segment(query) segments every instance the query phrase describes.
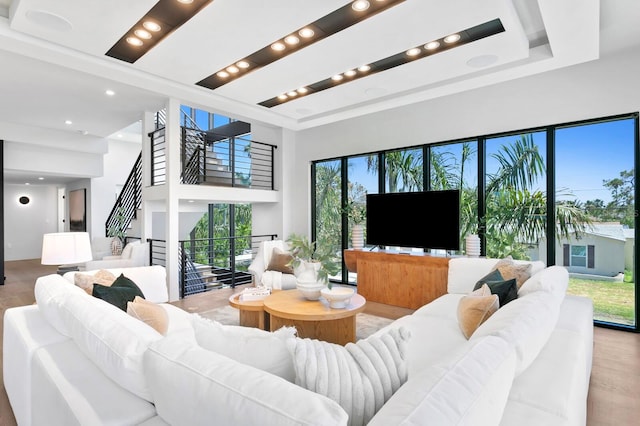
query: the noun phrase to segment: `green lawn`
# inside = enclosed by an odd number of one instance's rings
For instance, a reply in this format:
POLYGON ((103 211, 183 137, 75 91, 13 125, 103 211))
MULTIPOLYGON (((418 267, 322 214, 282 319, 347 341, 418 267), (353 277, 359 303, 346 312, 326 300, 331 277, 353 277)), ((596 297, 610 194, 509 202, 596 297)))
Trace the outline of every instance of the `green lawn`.
POLYGON ((616 282, 600 281, 577 278, 570 278, 567 293, 589 297, 593 300, 594 306, 594 319, 610 322, 628 325, 635 325, 634 306, 634 283, 624 282, 616 282))

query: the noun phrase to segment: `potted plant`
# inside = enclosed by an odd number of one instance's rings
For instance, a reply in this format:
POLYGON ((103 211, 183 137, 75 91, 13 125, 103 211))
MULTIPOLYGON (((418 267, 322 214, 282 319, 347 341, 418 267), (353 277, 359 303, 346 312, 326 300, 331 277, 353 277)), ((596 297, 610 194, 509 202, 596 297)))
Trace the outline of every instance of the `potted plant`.
POLYGON ((112 255, 120 255, 122 252, 125 236, 126 238, 126 229, 124 228, 125 220, 124 209, 122 206, 118 206, 114 218, 116 222, 110 225, 107 231, 107 237, 112 237, 111 245, 111 249, 112 255))
POLYGON ((327 286, 331 289, 331 283, 328 278, 331 275, 335 275, 339 270, 338 259, 330 247, 318 247, 316 241, 312 242, 305 236, 292 234, 287 240, 293 258, 290 263, 293 268, 298 271, 297 275, 298 281, 307 282, 313 281, 327 286))
POLYGON ((362 203, 357 203, 353 200, 349 200, 343 209, 343 213, 345 213, 352 224, 351 230, 352 236, 352 245, 354 249, 362 249, 364 246, 364 223, 366 220, 366 205, 362 203))

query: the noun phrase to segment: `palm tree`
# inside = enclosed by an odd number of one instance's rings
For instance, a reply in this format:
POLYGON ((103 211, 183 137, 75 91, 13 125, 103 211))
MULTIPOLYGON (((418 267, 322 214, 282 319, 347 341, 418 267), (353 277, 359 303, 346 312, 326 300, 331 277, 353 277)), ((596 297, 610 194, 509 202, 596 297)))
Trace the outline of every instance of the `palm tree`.
MULTIPOLYGON (((523 247, 536 243, 545 236, 547 225, 547 194, 533 187, 545 172, 544 162, 534 142, 531 134, 522 136, 510 145, 504 145, 492 157, 498 161, 499 167, 497 172, 489 177, 486 202, 487 208, 486 221, 487 255, 491 257, 502 257, 509 254, 522 258, 526 251, 523 247)), ((587 213, 575 202, 561 202, 556 203, 556 218, 555 231, 557 238, 567 238, 572 234, 580 236, 591 222, 587 213)), ((568 191, 558 192, 564 198, 574 195, 568 191)))

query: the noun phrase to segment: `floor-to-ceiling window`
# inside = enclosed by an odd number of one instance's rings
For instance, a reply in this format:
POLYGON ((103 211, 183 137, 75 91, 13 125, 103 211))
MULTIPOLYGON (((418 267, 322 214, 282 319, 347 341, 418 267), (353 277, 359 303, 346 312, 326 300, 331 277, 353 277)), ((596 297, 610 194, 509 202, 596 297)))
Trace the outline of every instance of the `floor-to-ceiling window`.
MULTIPOLYGON (((317 162, 315 171, 323 171, 323 180, 316 179, 315 195, 325 206, 315 203, 316 230, 328 236, 334 231, 342 235, 343 249, 347 248, 352 224, 343 218, 342 227, 331 211, 337 211, 335 204, 343 206, 364 190, 368 193, 460 189, 461 224, 460 233, 461 244, 467 234, 478 233, 484 238, 483 255, 496 258, 511 256, 517 259, 539 260, 566 267, 570 274, 569 293, 590 296, 594 301, 595 321, 637 329, 637 300, 635 283, 635 268, 638 258, 635 248, 636 227, 635 184, 638 143, 638 113, 559 125, 552 125, 495 135, 481 136, 468 141, 445 142, 317 162), (328 192, 339 198, 328 204, 328 192), (338 181, 329 181, 329 169, 338 181), (337 177, 348 175, 346 183, 337 177), (341 173, 346 166, 347 174, 341 173)), ((343 279, 353 283, 352 277, 344 274, 343 279)), ((331 243, 335 244, 336 237, 332 235, 331 243)))
POLYGON ((478 170, 477 141, 472 140, 439 145, 430 147, 430 169, 429 173, 431 190, 447 190, 456 189, 460 190, 460 237, 461 241, 460 248, 464 247, 463 241, 465 236, 478 233, 478 170))
POLYGON ((540 241, 546 234, 546 206, 547 202, 546 185, 546 132, 540 131, 487 138, 485 148, 486 156, 485 198, 486 210, 485 222, 486 256, 494 258, 502 258, 510 255, 515 259, 534 259, 540 241))
MULTIPOLYGON (((315 208, 313 214, 315 221, 315 233, 311 236, 317 244, 324 248, 330 247, 338 256, 342 251, 342 177, 342 169, 341 160, 333 160, 316 163, 314 168, 315 182, 315 192, 313 195, 315 208)), ((329 278, 342 280, 341 275, 329 278)))
POLYGON ((567 217, 581 215, 589 221, 568 228, 568 235, 559 236, 556 241, 555 263, 566 267, 570 274, 569 293, 590 297, 594 303, 594 320, 632 326, 636 325, 635 310, 635 268, 634 264, 635 236, 635 177, 634 164, 635 122, 633 118, 622 119, 563 127, 557 127, 555 136, 556 203, 566 209, 564 215, 557 214, 556 223, 571 222, 567 217))
POLYGON ((423 190, 424 181, 423 164, 423 152, 422 148, 413 148, 411 149, 389 151, 384 154, 385 188, 385 192, 389 193, 402 192, 413 192, 423 190))
MULTIPOLYGON (((352 236, 354 225, 359 225, 363 228, 366 224, 360 213, 366 213, 366 195, 378 193, 378 155, 363 155, 365 156, 349 157, 347 160, 347 191, 346 202, 349 208, 348 212, 354 214, 347 214, 348 218, 347 223, 348 230, 347 235, 347 247, 352 247, 352 236)), ((352 283, 356 282, 356 273, 349 273, 347 276, 347 282, 352 283)), ((364 240, 366 244, 366 228, 364 231, 364 240)))

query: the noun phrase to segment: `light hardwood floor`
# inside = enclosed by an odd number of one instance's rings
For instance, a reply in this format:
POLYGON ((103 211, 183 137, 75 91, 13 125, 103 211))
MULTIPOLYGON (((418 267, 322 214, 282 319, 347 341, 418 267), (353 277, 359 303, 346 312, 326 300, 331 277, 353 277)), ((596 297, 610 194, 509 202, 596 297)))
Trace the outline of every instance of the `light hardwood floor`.
MULTIPOLYGON (((587 421, 587 426, 622 426, 638 424, 640 417, 640 334, 595 327, 595 335, 593 367, 589 391, 587 421)), ((3 326, 4 311, 11 307, 28 305, 34 303, 33 288, 37 277, 55 272, 55 266, 44 266, 36 259, 29 260, 5 262, 5 285, 0 287, 0 326, 3 326)), ((228 303, 228 297, 239 289, 216 290, 186 298, 174 304, 190 312, 200 312, 224 306, 228 303)), ((396 318, 412 312, 406 309, 368 302, 365 312, 389 318, 396 318)), ((17 425, 3 385, 0 389, 0 426, 11 426, 17 425)), ((0 362, 3 353, 0 349, 0 362)), ((0 334, 0 345, 3 338, 0 334)), ((0 381, 3 374, 0 370, 0 381)))

